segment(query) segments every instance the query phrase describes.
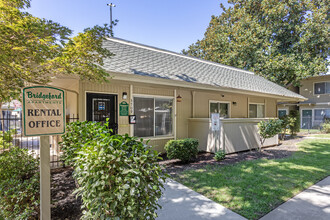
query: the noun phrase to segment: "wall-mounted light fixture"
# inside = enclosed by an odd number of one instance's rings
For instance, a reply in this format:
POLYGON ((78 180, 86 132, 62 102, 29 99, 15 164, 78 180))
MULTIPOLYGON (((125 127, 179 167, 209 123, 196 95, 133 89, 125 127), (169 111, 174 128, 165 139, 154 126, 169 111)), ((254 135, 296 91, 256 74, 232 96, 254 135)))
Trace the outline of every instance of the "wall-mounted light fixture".
POLYGON ((232 102, 233 105, 237 105, 237 102, 232 102))
POLYGON ((122 97, 122 99, 126 100, 127 98, 127 92, 123 92, 122 97))
POLYGON ((182 98, 179 94, 176 98, 177 100, 177 102, 181 102, 182 100, 182 98))

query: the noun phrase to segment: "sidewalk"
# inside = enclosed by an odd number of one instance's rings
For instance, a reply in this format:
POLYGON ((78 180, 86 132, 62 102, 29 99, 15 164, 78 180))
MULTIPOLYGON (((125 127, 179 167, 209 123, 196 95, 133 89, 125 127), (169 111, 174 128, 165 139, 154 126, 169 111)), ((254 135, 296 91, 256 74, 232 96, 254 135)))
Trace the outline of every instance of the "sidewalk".
POLYGON ((212 220, 218 219, 225 220, 244 220, 245 218, 220 205, 177 182, 173 181, 175 180, 168 179, 165 184, 165 189, 164 193, 159 202, 162 207, 163 208, 157 211, 159 218, 158 216, 157 220, 212 220))
POLYGON ((328 177, 317 183, 281 205, 260 219, 263 220, 281 220, 285 219, 294 220, 310 220, 314 219, 321 220, 330 220, 330 175, 328 177))

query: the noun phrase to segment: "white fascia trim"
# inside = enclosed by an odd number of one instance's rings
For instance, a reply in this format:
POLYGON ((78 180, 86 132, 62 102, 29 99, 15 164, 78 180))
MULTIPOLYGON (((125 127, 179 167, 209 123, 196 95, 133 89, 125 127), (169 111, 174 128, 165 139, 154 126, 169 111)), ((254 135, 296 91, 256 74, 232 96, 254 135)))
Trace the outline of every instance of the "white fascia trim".
POLYGON ((167 79, 158 78, 154 78, 146 76, 142 76, 124 73, 114 72, 109 72, 110 75, 113 80, 117 80, 133 82, 142 83, 147 83, 161 85, 169 86, 173 86, 192 89, 208 90, 225 92, 243 94, 249 95, 266 97, 279 99, 277 100, 280 101, 305 101, 308 99, 302 99, 277 95, 273 95, 265 93, 251 92, 252 91, 241 90, 233 88, 217 87, 209 85, 197 83, 192 83, 186 82, 167 79))

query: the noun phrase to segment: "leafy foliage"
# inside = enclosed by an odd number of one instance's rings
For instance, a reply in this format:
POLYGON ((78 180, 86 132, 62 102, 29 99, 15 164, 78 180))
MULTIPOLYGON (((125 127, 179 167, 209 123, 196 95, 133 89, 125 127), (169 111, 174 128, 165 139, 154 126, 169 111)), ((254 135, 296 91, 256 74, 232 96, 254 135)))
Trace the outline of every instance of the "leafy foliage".
POLYGON ((295 118, 296 119, 294 123, 290 124, 289 127, 291 134, 291 136, 293 136, 297 134, 300 130, 300 117, 299 110, 291 110, 289 114, 290 119, 291 118, 295 118))
POLYGON ((275 136, 277 134, 281 132, 281 127, 282 121, 278 119, 271 119, 267 120, 263 120, 258 123, 259 132, 258 130, 258 132, 260 136, 260 140, 261 144, 259 150, 262 148, 264 143, 267 138, 271 138, 275 136))
POLYGON ((34 219, 38 218, 39 206, 39 163, 38 159, 34 159, 32 155, 30 155, 26 149, 22 149, 14 147, 0 154, 0 215, 6 219, 34 219))
POLYGON ((15 130, 17 129, 12 129, 8 131, 0 131, 0 150, 3 149, 7 149, 12 146, 13 136, 17 131, 15 130))
POLYGON ((197 157, 198 151, 198 149, 199 143, 197 139, 189 138, 185 138, 187 139, 177 140, 172 140, 168 141, 165 147, 166 152, 169 159, 180 159, 182 162, 186 163, 197 157))
POLYGON ((78 152, 83 148, 85 144, 92 140, 98 140, 101 136, 101 134, 108 133, 109 129, 104 126, 102 126, 98 123, 94 122, 83 121, 85 122, 75 122, 69 123, 66 127, 66 133, 62 137, 62 142, 60 142, 60 146, 63 153, 61 157, 65 162, 65 164, 71 166, 73 165, 78 152))
POLYGON ((106 49, 102 47, 102 43, 106 36, 112 35, 110 29, 107 25, 103 27, 97 26, 85 29, 83 33, 79 33, 77 36, 69 37, 72 32, 70 29, 50 20, 42 19, 33 16, 25 11, 30 5, 31 0, 0 0, 0 46, 0 102, 4 102, 10 98, 17 98, 21 92, 20 89, 24 86, 24 82, 44 84, 50 81, 50 76, 62 74, 73 74, 78 75, 83 79, 91 79, 104 81, 108 75, 102 68, 104 58, 110 57, 111 53, 106 49))
POLYGON ((226 154, 222 151, 218 151, 220 152, 216 152, 214 158, 216 161, 220 161, 224 159, 226 154))
POLYGON ((294 127, 296 124, 297 118, 295 117, 293 117, 289 115, 285 115, 281 117, 280 116, 281 124, 282 135, 281 139, 284 140, 284 138, 288 129, 290 129, 290 127, 294 127))
POLYGON ((327 1, 311 0, 292 0, 284 1, 262 0, 229 0, 228 2, 233 5, 227 9, 221 4, 223 12, 220 16, 212 16, 209 26, 206 31, 203 39, 192 45, 186 50, 181 51, 185 54, 228 65, 251 71, 281 85, 286 86, 292 85, 297 86, 300 80, 305 78, 327 72, 330 43, 329 30, 329 17, 330 6, 327 1))
POLYGON ((330 133, 330 121, 328 121, 322 124, 322 131, 325 133, 330 133))
POLYGON ((89 122, 76 122, 68 125, 68 132, 63 137, 62 146, 65 146, 67 154, 66 158, 69 163, 73 163, 75 169, 74 176, 79 186, 75 192, 82 198, 84 211, 82 219, 155 219, 157 215, 155 212, 158 207, 158 200, 162 194, 161 189, 165 180, 165 176, 157 162, 159 153, 151 149, 151 147, 144 144, 142 139, 138 140, 137 138, 126 135, 110 135, 107 122, 103 125, 99 123, 89 122), (75 145, 74 142, 81 142, 75 145), (72 151, 67 150, 72 147, 72 151))

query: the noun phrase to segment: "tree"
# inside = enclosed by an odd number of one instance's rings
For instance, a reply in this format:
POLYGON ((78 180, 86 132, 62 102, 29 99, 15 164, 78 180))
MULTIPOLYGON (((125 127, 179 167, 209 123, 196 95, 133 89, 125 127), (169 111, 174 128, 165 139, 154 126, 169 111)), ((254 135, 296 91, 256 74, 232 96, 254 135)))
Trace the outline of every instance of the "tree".
POLYGON ((223 11, 222 15, 212 17, 203 39, 192 45, 187 50, 183 50, 182 53, 212 61, 252 71, 274 82, 287 87, 291 85, 295 86, 299 86, 299 81, 307 77, 325 73, 329 64, 329 48, 330 44, 329 27, 329 19, 330 13, 328 1, 316 0, 288 0, 284 1, 264 0, 229 0, 228 2, 234 6, 227 9, 221 4, 223 11))
POLYGON ((104 27, 96 26, 92 28, 88 28, 74 37, 70 37, 72 32, 70 29, 50 20, 42 19, 35 17, 28 13, 23 11, 29 7, 31 0, 0 0, 0 99, 0 103, 5 102, 12 98, 18 98, 25 83, 29 83, 44 84, 50 81, 50 77, 62 74, 73 74, 78 75, 83 79, 105 81, 108 75, 102 67, 104 58, 110 57, 111 53, 106 49, 102 47, 102 43, 106 36, 111 35, 109 27, 105 25, 104 27))
POLYGON ((261 121, 258 123, 258 127, 259 131, 258 132, 260 136, 260 142, 261 144, 259 148, 259 150, 260 152, 266 139, 274 137, 277 134, 281 132, 281 127, 282 121, 278 119, 270 119, 265 121, 261 121))

